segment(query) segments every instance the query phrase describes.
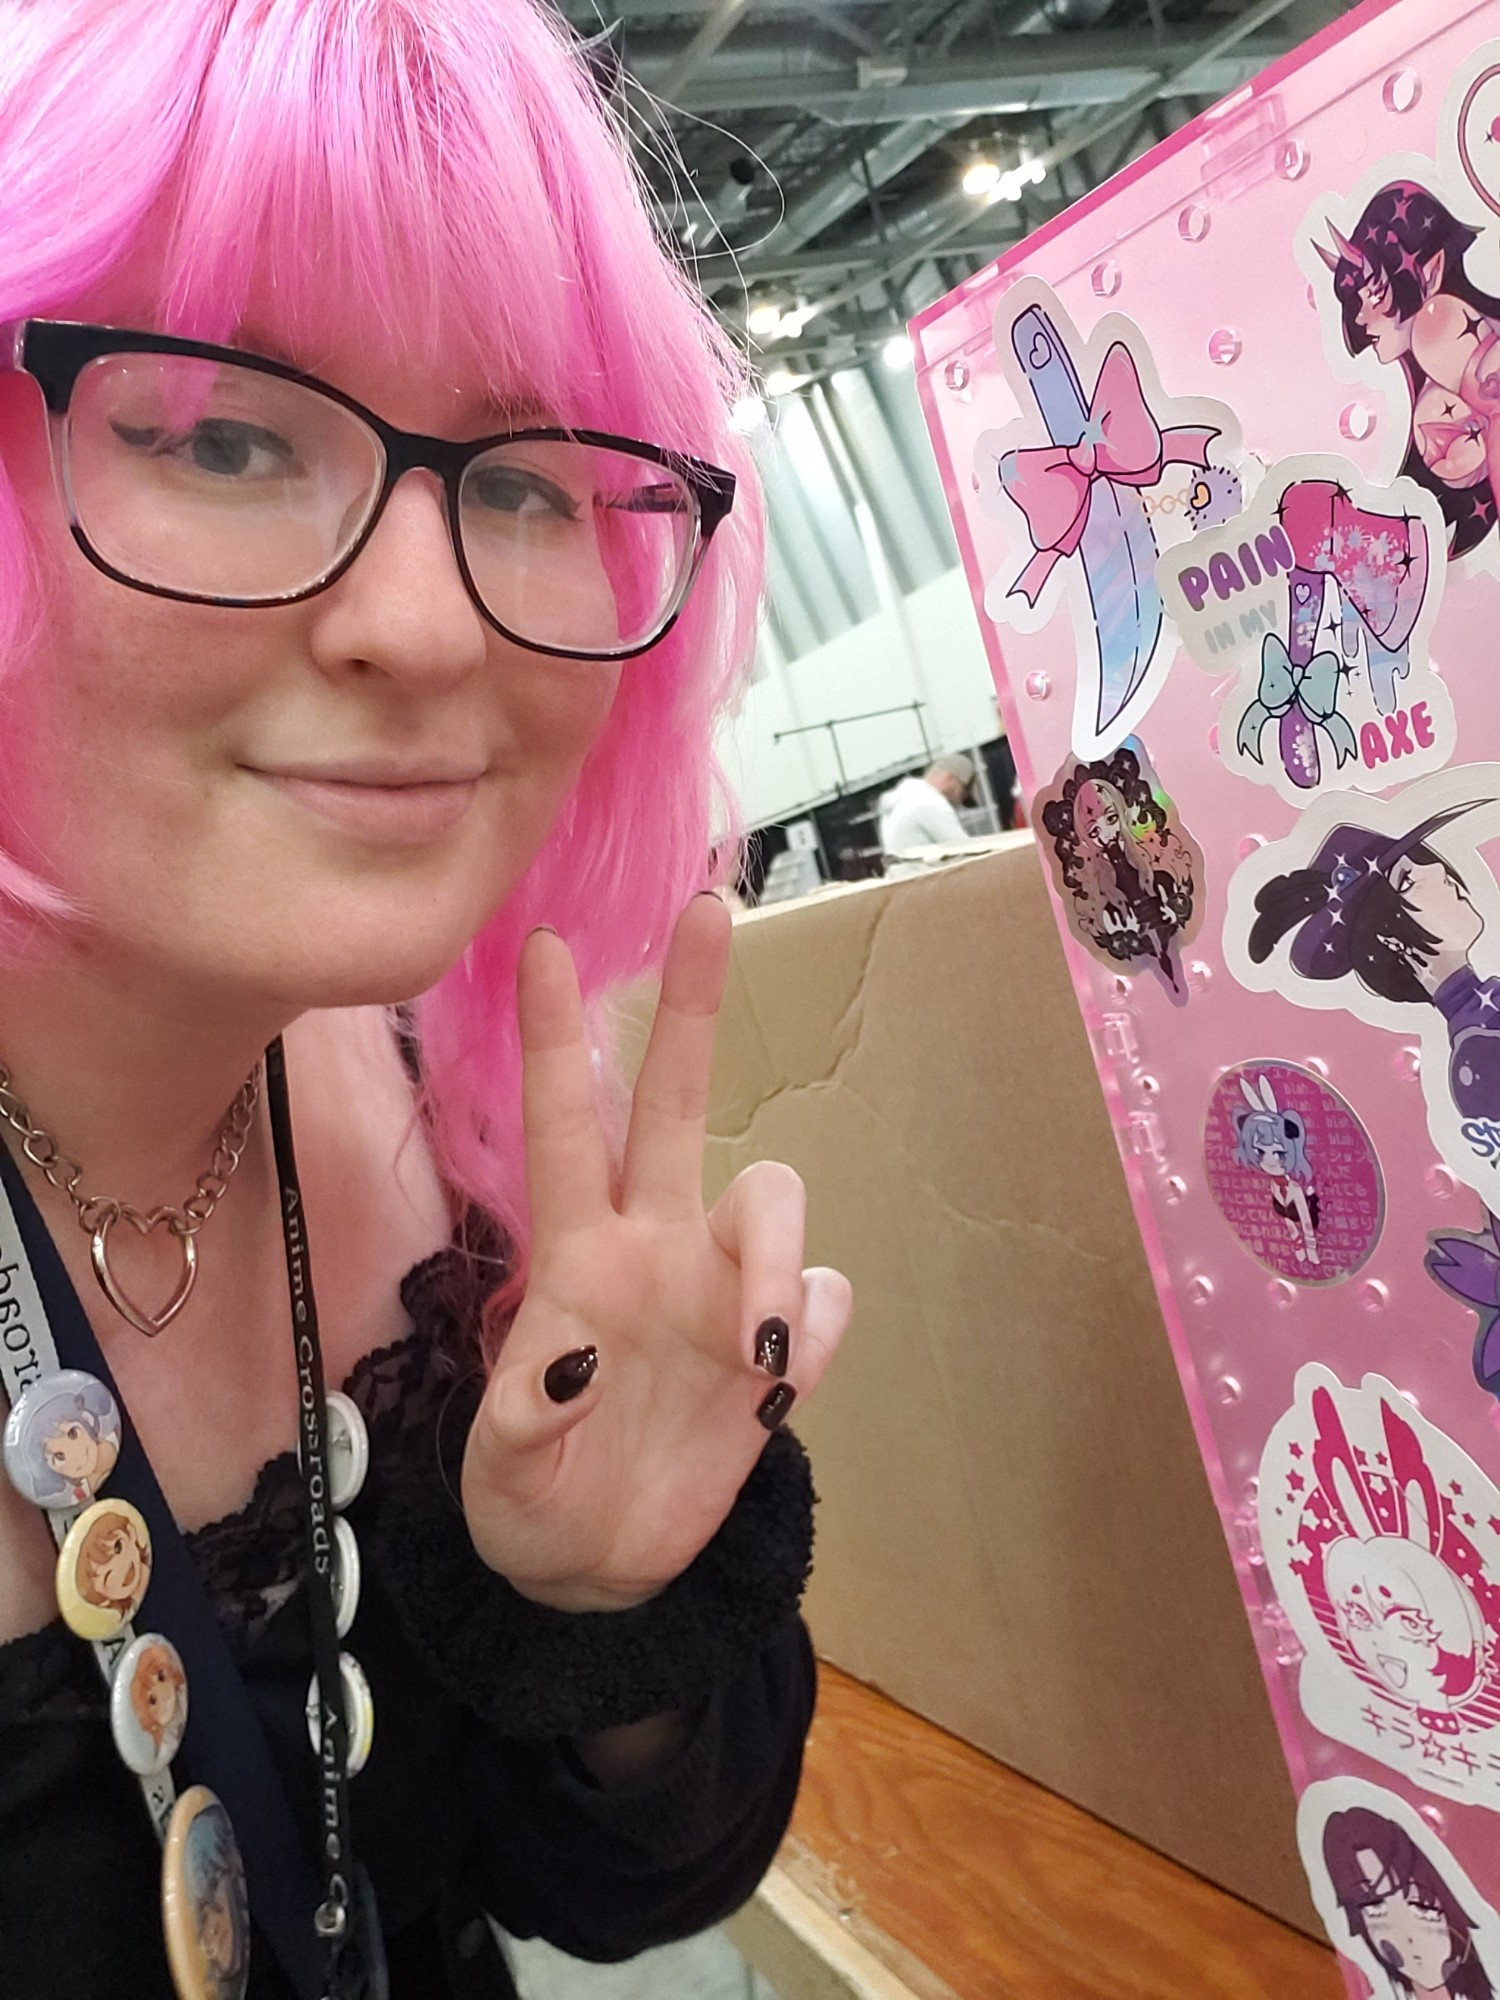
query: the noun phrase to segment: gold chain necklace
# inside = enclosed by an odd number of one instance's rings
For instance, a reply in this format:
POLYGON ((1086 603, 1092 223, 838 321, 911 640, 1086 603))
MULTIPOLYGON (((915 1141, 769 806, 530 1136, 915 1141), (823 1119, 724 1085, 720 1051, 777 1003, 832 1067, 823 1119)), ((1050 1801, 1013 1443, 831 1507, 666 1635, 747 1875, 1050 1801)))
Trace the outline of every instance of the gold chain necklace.
POLYGON ((142 1333, 154 1338, 178 1315, 192 1293, 197 1273, 196 1235, 213 1214, 239 1164, 248 1139, 260 1090, 261 1068, 259 1064, 237 1094, 219 1130, 211 1163, 198 1179, 194 1192, 179 1206, 160 1206, 146 1213, 112 1197, 80 1195, 82 1168, 60 1151, 52 1137, 34 1122, 26 1105, 14 1088, 9 1071, 0 1063, 0 1117, 21 1137, 24 1156, 74 1205, 81 1228, 91 1237, 91 1261, 98 1284, 113 1308, 142 1333), (159 1313, 148 1313, 129 1296, 110 1267, 108 1248, 110 1231, 123 1220, 144 1236, 161 1224, 181 1244, 182 1272, 171 1296, 159 1313))

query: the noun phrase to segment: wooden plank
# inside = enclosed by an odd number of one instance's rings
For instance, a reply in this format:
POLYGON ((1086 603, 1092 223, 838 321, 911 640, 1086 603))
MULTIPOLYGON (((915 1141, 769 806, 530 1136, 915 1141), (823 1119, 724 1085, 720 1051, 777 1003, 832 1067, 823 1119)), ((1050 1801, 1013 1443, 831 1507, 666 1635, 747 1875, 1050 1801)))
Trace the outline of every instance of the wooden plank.
POLYGON ((1337 2000, 1344 1990, 1330 1951, 1099 1821, 825 1664, 800 1796, 780 1867, 808 1895, 843 1912, 876 1953, 882 1934, 968 2000, 1265 2000, 1268 1994, 1295 1994, 1298 2000, 1337 2000))

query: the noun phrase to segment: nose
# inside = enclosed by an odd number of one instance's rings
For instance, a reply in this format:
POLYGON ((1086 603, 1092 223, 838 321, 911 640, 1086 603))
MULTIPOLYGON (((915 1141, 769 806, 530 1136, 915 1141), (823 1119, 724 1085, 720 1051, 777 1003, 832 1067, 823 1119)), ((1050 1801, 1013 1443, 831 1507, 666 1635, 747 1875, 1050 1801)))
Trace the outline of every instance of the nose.
POLYGON ((370 538, 348 570, 328 590, 310 601, 314 616, 312 645, 315 661, 326 673, 377 673, 416 692, 442 692, 480 669, 488 653, 490 631, 467 591, 454 551, 441 484, 431 472, 413 469, 398 480, 370 538))

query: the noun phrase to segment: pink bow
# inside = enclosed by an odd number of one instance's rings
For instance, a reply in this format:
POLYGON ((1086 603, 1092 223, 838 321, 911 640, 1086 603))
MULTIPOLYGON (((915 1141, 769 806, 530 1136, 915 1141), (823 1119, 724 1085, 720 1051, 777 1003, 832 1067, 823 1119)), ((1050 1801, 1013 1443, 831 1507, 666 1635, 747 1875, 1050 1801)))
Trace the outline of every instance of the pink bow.
POLYGON ((1207 444, 1219 433, 1213 428, 1178 426, 1161 431, 1146 403, 1134 359, 1124 343, 1115 342, 1106 353, 1092 398, 1083 439, 1077 445, 1025 448, 1006 454, 1000 465, 1001 487, 1024 512, 1036 553, 1007 594, 1023 594, 1033 605, 1057 561, 1076 552, 1087 522, 1092 484, 1098 478, 1141 489, 1157 485, 1167 464, 1205 465, 1207 444))

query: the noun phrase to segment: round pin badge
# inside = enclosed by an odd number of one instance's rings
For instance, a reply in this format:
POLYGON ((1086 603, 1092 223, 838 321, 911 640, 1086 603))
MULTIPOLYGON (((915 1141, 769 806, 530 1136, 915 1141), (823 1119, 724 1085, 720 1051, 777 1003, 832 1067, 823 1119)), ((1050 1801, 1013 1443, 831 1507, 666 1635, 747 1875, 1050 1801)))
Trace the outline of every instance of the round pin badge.
POLYGON ((327 1446, 329 1462, 329 1496, 332 1507, 338 1512, 347 1508, 361 1491, 367 1473, 369 1458, 368 1434, 362 1414, 352 1400, 340 1391, 328 1393, 325 1409, 327 1446))
POLYGON ((333 1531, 334 1551, 331 1569, 331 1584, 337 1636, 341 1640, 348 1635, 355 1618, 361 1589, 361 1561, 357 1539, 351 1525, 344 1518, 336 1518, 333 1531))
POLYGON ((33 1504, 49 1510, 62 1510, 91 1503, 114 1468, 119 1454, 122 1428, 119 1409, 110 1389, 87 1372, 64 1369, 37 1379, 17 1400, 6 1421, 1 1445, 7 1474, 19 1492, 33 1504))
POLYGON ((59 1552, 56 1569, 56 1597, 63 1620, 77 1635, 92 1642, 110 1639, 134 1618, 146 1594, 150 1579, 152 1557, 149 1531, 141 1514, 128 1502, 102 1499, 89 1507, 73 1522, 59 1552))
MULTIPOLYGON (((374 1702, 367 1678, 358 1662, 346 1651, 339 1655, 348 1744, 347 1775, 352 1778, 363 1769, 372 1749, 374 1732, 374 1702)), ((308 1733, 315 1754, 321 1754, 322 1733, 321 1708, 317 1678, 315 1673, 309 1685, 306 1707, 308 1733)))
POLYGON ((169 1822, 162 1858, 162 1914, 169 1965, 178 2000, 242 2000, 247 1985, 250 1951, 249 1911, 243 1864, 228 1814, 215 1795, 204 1786, 193 1786, 178 1799, 169 1822))
POLYGON ((117 1661, 111 1684, 110 1709, 112 1734, 120 1758, 132 1772, 144 1777, 160 1775, 171 1764, 182 1742, 188 1715, 188 1688, 184 1667, 175 1647, 160 1634, 149 1634, 136 1638, 117 1661))

